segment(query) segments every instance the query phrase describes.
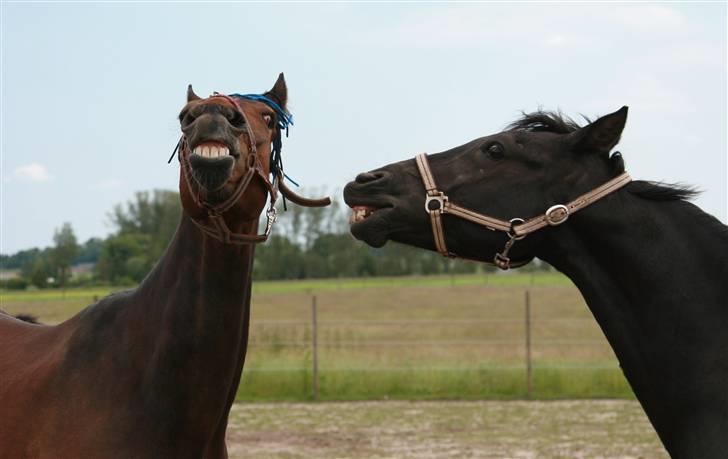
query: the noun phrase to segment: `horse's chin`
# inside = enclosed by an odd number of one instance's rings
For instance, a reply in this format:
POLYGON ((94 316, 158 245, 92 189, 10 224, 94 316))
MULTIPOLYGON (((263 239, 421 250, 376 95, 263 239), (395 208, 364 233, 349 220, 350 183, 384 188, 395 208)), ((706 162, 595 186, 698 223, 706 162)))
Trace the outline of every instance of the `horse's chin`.
POLYGON ((385 245, 389 238, 390 227, 387 216, 393 210, 390 208, 384 208, 373 212, 365 218, 351 221, 350 232, 355 238, 375 248, 379 248, 385 245))
POLYGON ((227 182, 231 176, 235 161, 234 156, 227 156, 215 158, 204 157, 197 155, 190 155, 190 164, 192 171, 192 176, 199 186, 210 192, 219 191, 227 182))

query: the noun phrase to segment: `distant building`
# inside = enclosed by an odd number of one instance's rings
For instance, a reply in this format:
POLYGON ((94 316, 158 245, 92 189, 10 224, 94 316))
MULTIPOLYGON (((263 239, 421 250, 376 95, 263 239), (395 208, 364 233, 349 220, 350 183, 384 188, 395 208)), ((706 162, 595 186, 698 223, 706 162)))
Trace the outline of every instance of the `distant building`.
POLYGON ((0 270, 0 281, 4 281, 12 279, 19 278, 20 276, 20 270, 15 269, 17 270, 0 270))
POLYGON ((90 262, 86 263, 82 263, 75 265, 71 266, 70 271, 71 269, 71 277, 74 278, 83 277, 87 277, 92 276, 94 267, 95 267, 95 263, 90 262))

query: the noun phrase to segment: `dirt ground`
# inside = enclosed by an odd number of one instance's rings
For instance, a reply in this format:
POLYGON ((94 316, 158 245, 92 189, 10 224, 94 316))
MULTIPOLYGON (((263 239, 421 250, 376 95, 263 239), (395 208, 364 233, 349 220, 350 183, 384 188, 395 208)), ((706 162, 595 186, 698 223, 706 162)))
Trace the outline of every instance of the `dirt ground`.
POLYGON ((640 406, 636 401, 609 400, 589 401, 532 401, 412 402, 386 401, 381 402, 237 404, 233 407, 228 428, 228 447, 231 458, 284 459, 303 458, 327 459, 332 458, 380 459, 419 458, 664 458, 668 456, 640 406))

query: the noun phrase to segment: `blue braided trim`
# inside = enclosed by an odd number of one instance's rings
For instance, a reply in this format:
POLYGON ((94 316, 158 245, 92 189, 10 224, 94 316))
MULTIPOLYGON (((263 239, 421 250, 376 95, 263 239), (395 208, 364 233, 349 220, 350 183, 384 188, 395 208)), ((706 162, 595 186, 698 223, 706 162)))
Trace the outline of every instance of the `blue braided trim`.
POLYGON ((235 93, 228 96, 263 102, 274 110, 277 116, 277 121, 279 128, 288 130, 289 125, 294 125, 293 119, 293 115, 288 112, 281 107, 273 100, 263 95, 257 94, 240 94, 235 93))

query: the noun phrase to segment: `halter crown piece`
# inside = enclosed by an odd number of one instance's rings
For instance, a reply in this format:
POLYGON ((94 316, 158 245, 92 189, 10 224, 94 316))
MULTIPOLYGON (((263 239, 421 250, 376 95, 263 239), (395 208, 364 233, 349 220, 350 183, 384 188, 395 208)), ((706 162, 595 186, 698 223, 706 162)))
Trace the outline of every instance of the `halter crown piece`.
POLYGON ((490 230, 505 232, 509 238, 501 252, 496 254, 491 263, 504 270, 514 267, 526 265, 530 260, 511 262, 508 253, 516 241, 523 239, 529 234, 548 226, 556 226, 565 222, 570 215, 588 206, 629 183, 632 179, 626 171, 589 192, 582 195, 566 204, 557 204, 548 208, 544 214, 525 220, 521 218, 513 218, 507 221, 491 217, 453 204, 445 193, 438 190, 426 154, 422 153, 416 156, 416 163, 426 191, 424 210, 429 213, 436 249, 441 255, 453 258, 458 256, 447 249, 442 221, 442 214, 450 214, 485 227, 490 230))
MULTIPOLYGON (((278 195, 279 188, 283 195, 297 204, 312 207, 326 206, 331 202, 329 198, 317 199, 307 199, 294 194, 282 181, 285 176, 281 156, 282 144, 281 133, 284 128, 288 136, 288 127, 293 124, 293 116, 283 109, 274 101, 263 95, 250 94, 246 95, 235 94, 229 95, 214 93, 211 97, 219 97, 230 101, 244 120, 248 139, 248 154, 246 158, 247 170, 230 197, 220 204, 210 204, 207 200, 207 192, 199 187, 197 194, 191 193, 197 205, 207 210, 207 217, 202 221, 192 218, 193 223, 199 227, 202 232, 224 243, 240 245, 263 242, 269 237, 277 216, 275 205, 278 195), (222 214, 233 206, 245 192, 256 175, 262 180, 270 194, 270 204, 266 212, 266 226, 263 234, 257 235, 242 233, 233 233, 226 224, 222 214), (264 170, 257 155, 255 138, 246 115, 235 98, 259 101, 265 103, 276 113, 277 129, 273 137, 269 169, 273 178, 271 182, 264 170)), ((192 193, 191 166, 189 161, 190 151, 185 135, 182 135, 168 162, 176 155, 181 164, 182 173, 189 189, 192 193)))

